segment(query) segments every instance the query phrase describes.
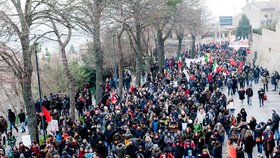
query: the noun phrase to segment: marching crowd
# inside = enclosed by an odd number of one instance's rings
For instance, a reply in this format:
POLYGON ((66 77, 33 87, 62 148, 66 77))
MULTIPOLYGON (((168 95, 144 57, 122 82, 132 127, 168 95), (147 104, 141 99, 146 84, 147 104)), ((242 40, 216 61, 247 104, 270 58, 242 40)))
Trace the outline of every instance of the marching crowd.
MULTIPOLYGON (((125 91, 124 96, 116 96, 116 82, 111 80, 104 84, 102 97, 96 103, 92 103, 92 97, 87 84, 82 91, 77 93, 76 100, 76 108, 78 112, 79 119, 73 121, 69 116, 70 100, 68 96, 51 95, 44 97, 43 106, 52 112, 52 119, 58 120, 59 131, 49 131, 46 142, 40 143, 34 142, 28 147, 21 142, 17 146, 15 138, 12 133, 12 126, 16 129, 14 121, 15 113, 8 117, 10 125, 10 131, 7 138, 7 143, 11 149, 5 152, 4 144, 0 146, 1 157, 22 158, 36 157, 57 158, 165 158, 221 158, 226 154, 233 158, 243 158, 246 153, 249 158, 253 157, 253 147, 257 148, 259 158, 263 156, 275 158, 280 158, 279 139, 279 116, 275 110, 270 120, 264 120, 247 117, 246 109, 242 108, 240 112, 236 112, 236 107, 246 104, 250 106, 264 106, 264 102, 267 98, 266 93, 270 79, 276 91, 278 87, 279 75, 276 71, 271 75, 266 69, 250 64, 246 64, 246 53, 228 48, 228 43, 220 45, 213 44, 201 45, 197 53, 205 56, 205 61, 193 62, 189 64, 179 61, 190 56, 190 52, 183 53, 181 59, 167 59, 164 66, 164 73, 157 73, 160 68, 153 66, 150 73, 145 76, 145 83, 141 86, 132 86, 130 73, 126 73, 124 79, 125 91), (260 81, 264 87, 254 93, 252 87, 260 81), (252 105, 252 95, 258 95, 259 105, 252 105), (232 95, 238 95, 240 101, 234 100, 232 95), (223 88, 227 88, 227 94, 222 93, 223 88), (228 144, 228 149, 223 149, 224 143, 228 144), (227 154, 223 153, 228 150, 227 154)), ((26 121, 22 119, 21 131, 25 132, 26 121)), ((8 127, 2 125, 0 130, 8 127)), ((38 108, 38 101, 35 106, 38 108)))

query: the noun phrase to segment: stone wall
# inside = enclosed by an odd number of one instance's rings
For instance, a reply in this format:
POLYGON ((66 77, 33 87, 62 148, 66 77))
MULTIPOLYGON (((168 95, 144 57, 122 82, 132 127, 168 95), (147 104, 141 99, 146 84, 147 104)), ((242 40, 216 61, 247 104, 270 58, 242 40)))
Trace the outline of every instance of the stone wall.
POLYGON ((257 52, 256 66, 257 65, 267 68, 270 71, 279 71, 280 73, 280 31, 279 26, 276 31, 277 32, 265 29, 262 30, 262 35, 254 34, 253 35, 253 41, 251 47, 251 53, 248 57, 248 62, 252 62, 252 60, 255 56, 255 52, 257 52))

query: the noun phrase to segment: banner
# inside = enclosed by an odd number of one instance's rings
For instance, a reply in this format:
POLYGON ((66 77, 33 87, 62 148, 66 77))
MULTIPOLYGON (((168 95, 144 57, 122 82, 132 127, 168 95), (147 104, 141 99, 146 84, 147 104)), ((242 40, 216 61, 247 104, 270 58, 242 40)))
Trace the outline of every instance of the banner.
POLYGON ((233 49, 238 50, 243 47, 244 48, 248 48, 249 46, 249 40, 247 39, 243 40, 235 41, 230 41, 229 46, 231 48, 235 48, 233 49))
POLYGON ((51 120, 51 131, 56 132, 54 131, 59 131, 58 120, 51 120))
POLYGON ((31 146, 31 140, 30 135, 22 135, 22 141, 24 145, 28 147, 29 146, 31 146))
POLYGON ((190 66, 190 63, 195 63, 202 62, 202 64, 205 64, 205 57, 199 57, 201 58, 193 59, 185 58, 185 62, 188 67, 190 66))

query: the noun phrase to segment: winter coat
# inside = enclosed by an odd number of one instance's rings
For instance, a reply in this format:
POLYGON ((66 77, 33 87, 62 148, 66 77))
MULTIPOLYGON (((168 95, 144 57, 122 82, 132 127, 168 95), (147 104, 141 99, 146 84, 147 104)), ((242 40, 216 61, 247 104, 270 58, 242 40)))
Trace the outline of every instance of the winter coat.
POLYGON ((11 122, 15 122, 16 118, 15 113, 11 111, 9 111, 8 114, 8 120, 11 122))
POLYGON ((20 123, 25 122, 25 113, 23 112, 19 113, 18 115, 20 122, 20 123))
POLYGON ((115 154, 119 157, 124 157, 126 154, 126 147, 122 144, 121 146, 117 145, 115 150, 114 151, 115 154))
POLYGON ((254 152, 253 151, 254 143, 254 141, 252 136, 247 136, 245 139, 244 144, 245 142, 245 152, 250 153, 254 152))
POLYGON ((244 100, 245 98, 245 90, 243 89, 238 91, 239 97, 240 100, 244 100))
POLYGON ((160 157, 161 152, 159 147, 155 147, 157 148, 152 149, 151 153, 151 157, 158 158, 160 157))
POLYGON ((174 146, 172 149, 172 154, 174 157, 175 158, 182 158, 184 154, 184 148, 180 146, 174 146))
POLYGON ((159 121, 157 120, 153 120, 152 125, 152 129, 155 134, 158 130, 159 128, 159 121))
POLYGON ((248 97, 252 97, 253 96, 253 92, 252 88, 247 88, 246 90, 246 94, 248 97))

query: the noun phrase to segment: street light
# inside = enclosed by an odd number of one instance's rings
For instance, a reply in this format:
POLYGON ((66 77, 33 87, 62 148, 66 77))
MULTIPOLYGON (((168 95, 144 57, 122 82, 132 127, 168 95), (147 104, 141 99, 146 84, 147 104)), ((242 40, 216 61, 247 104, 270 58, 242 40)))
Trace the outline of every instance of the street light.
MULTIPOLYGON (((40 102, 40 108, 41 112, 43 112, 42 107, 42 98, 41 91, 40 78, 39 69, 38 58, 37 54, 38 50, 37 49, 38 43, 35 43, 35 58, 37 73, 38 86, 38 90, 40 102)), ((45 125, 44 117, 42 114, 41 119, 42 127, 43 131, 44 141, 46 141, 45 125)))
POLYGON ((113 34, 112 40, 113 44, 113 57, 114 71, 114 79, 117 84, 117 66, 116 61, 115 46, 115 36, 117 35, 113 34))

